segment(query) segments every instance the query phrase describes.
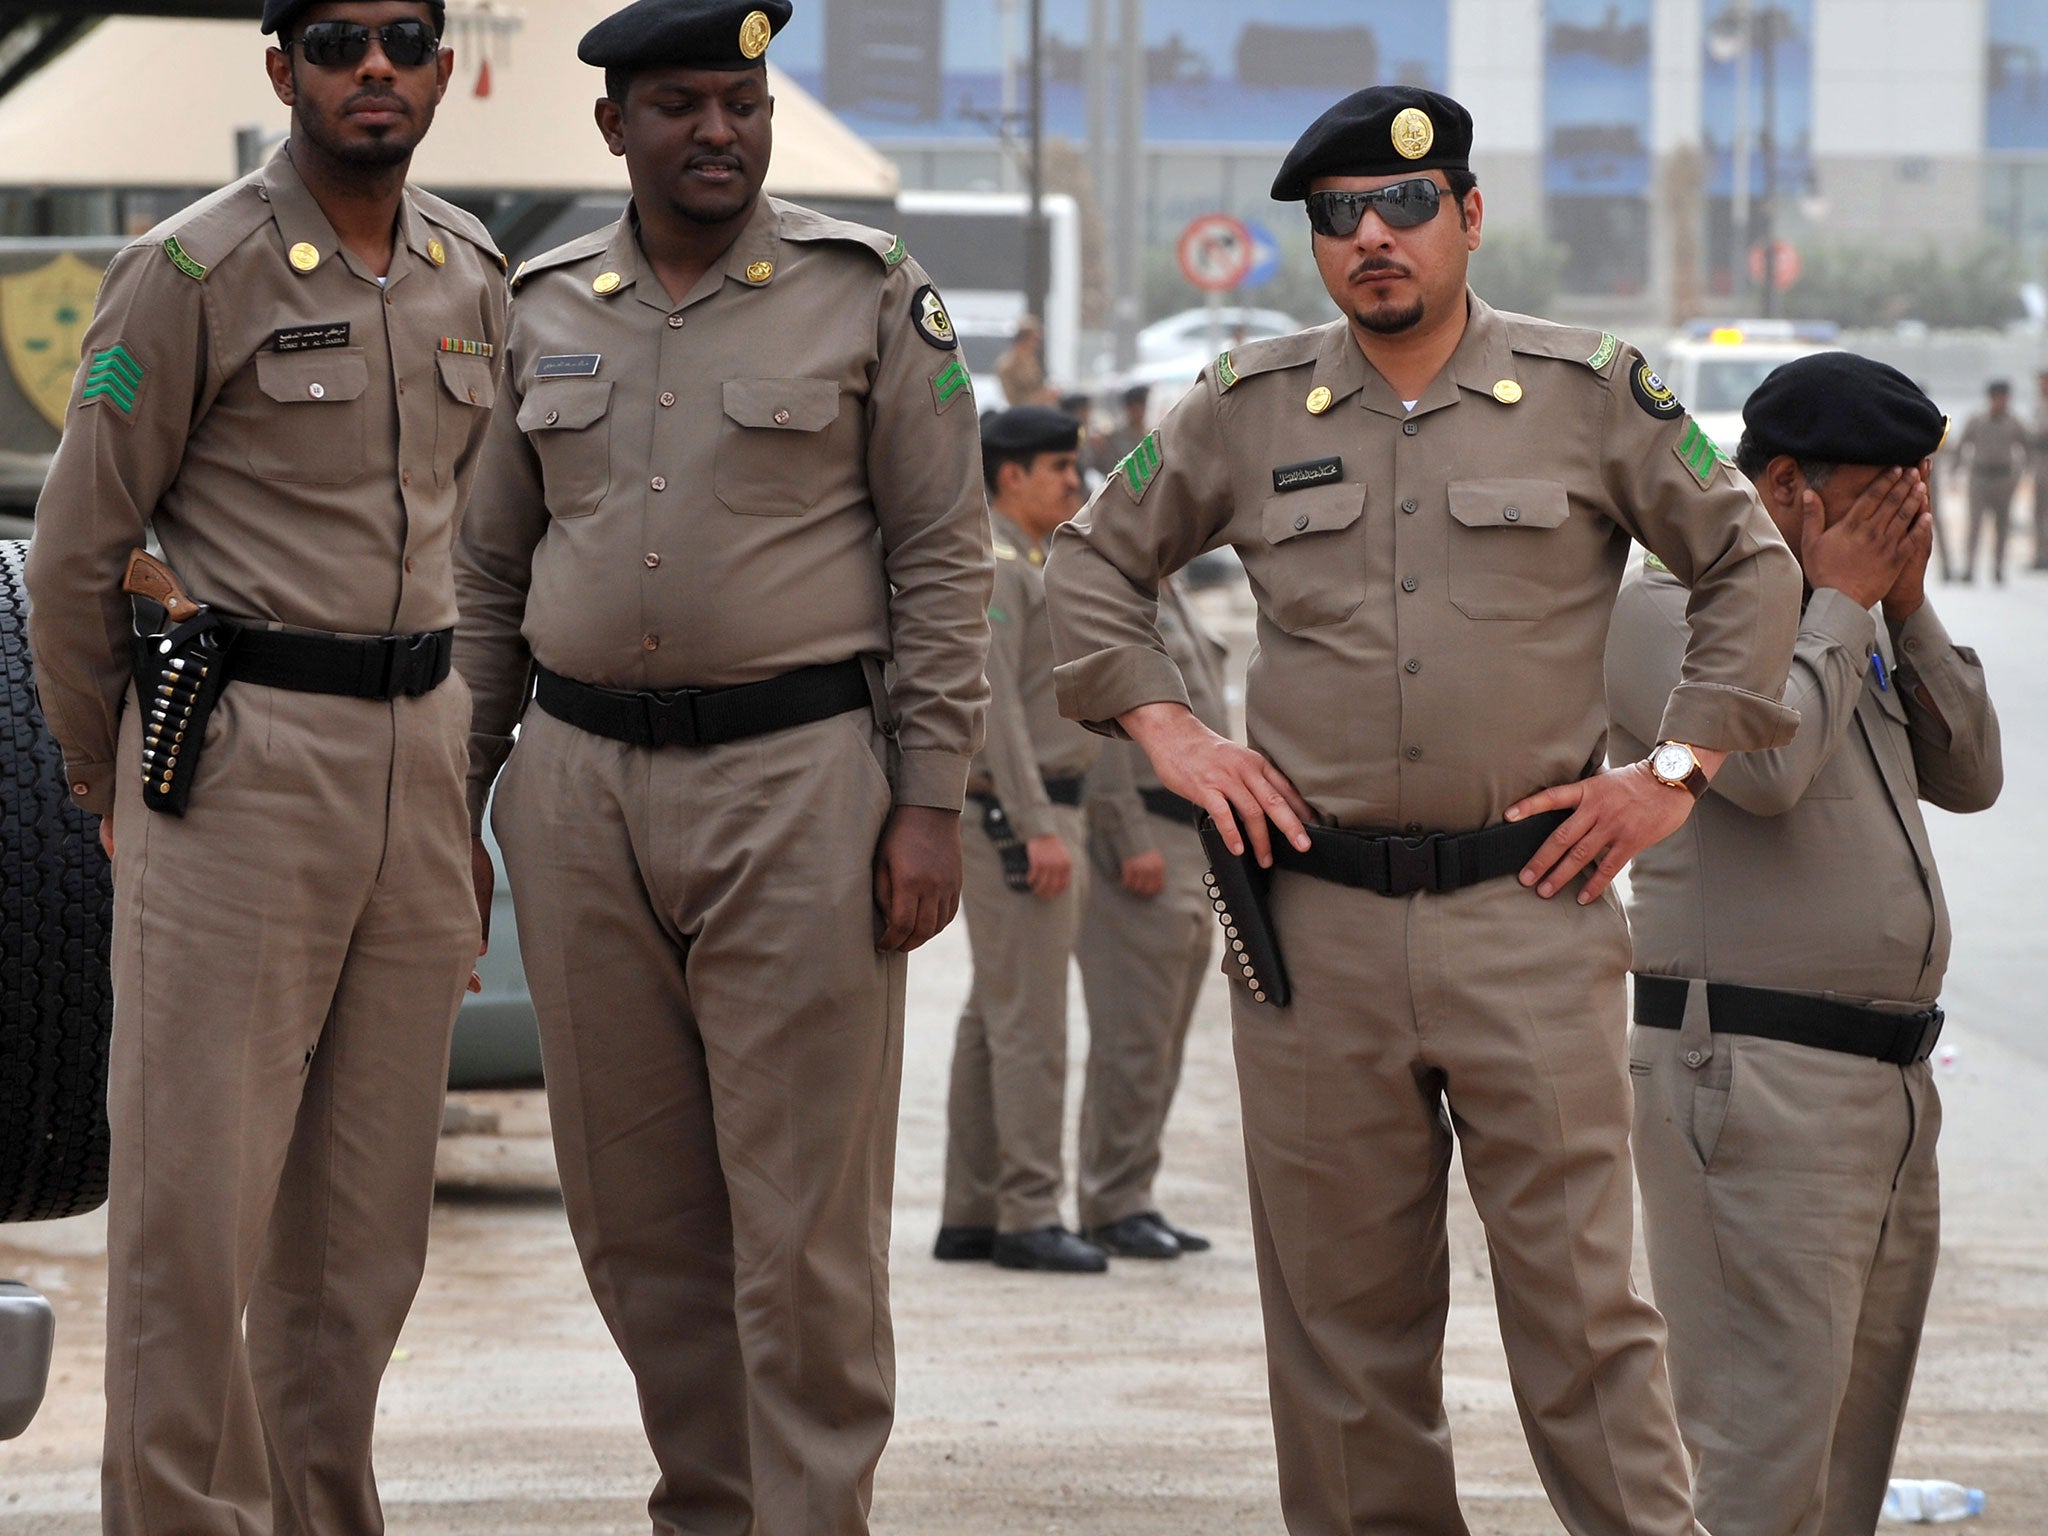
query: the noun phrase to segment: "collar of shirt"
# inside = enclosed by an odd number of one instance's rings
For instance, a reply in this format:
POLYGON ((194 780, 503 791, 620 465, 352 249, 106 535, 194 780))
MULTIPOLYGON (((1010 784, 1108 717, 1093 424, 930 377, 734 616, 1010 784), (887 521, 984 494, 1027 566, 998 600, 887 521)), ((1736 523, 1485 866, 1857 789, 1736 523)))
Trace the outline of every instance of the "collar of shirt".
POLYGON ((1365 357, 1347 323, 1330 328, 1319 352, 1312 382, 1330 390, 1333 406, 1356 392, 1365 408, 1399 420, 1456 404, 1462 389, 1492 396, 1499 382, 1519 382, 1504 320, 1469 289, 1467 324, 1456 351, 1410 409, 1365 357))
POLYGON ((621 291, 631 287, 639 301, 666 314, 681 310, 709 296, 729 278, 748 288, 765 286, 748 278, 749 269, 764 261, 773 269, 780 244, 780 214, 772 199, 764 193, 758 196, 754 210, 723 258, 712 266, 680 303, 675 302, 660 281, 654 277, 639 238, 640 223, 636 206, 630 202, 605 253, 601 270, 618 275, 621 291))
MULTIPOLYGON (((319 252, 322 264, 338 256, 359 276, 371 282, 380 281, 340 241, 325 213, 295 167, 288 142, 278 148, 262 172, 262 186, 286 252, 303 243, 319 252)), ((414 203, 409 185, 401 196, 392 266, 381 284, 387 288, 398 283, 412 267, 398 252, 408 250, 424 263, 432 264, 428 251, 434 237, 428 223, 414 203)))

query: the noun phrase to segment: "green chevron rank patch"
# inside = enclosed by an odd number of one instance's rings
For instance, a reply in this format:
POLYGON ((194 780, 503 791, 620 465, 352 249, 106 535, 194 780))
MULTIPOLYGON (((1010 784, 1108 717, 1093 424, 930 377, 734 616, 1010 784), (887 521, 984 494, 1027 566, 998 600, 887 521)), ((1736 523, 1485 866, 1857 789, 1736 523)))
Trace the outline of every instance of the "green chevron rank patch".
POLYGON ((1121 473, 1133 501, 1141 501, 1160 470, 1162 462, 1157 431, 1147 436, 1122 459, 1112 472, 1112 477, 1121 473))
POLYGON ((123 345, 118 343, 112 347, 95 353, 87 367, 80 406, 90 405, 103 400, 116 407, 125 415, 131 415, 144 377, 144 370, 123 345))
POLYGON ((943 414, 962 394, 972 397, 972 383, 968 370, 957 356, 930 381, 937 414, 943 414))
POLYGON ((1696 420, 1688 419, 1685 430, 1674 450, 1680 461, 1698 482, 1702 489, 1709 487, 1718 466, 1732 463, 1731 459, 1699 426, 1696 420))

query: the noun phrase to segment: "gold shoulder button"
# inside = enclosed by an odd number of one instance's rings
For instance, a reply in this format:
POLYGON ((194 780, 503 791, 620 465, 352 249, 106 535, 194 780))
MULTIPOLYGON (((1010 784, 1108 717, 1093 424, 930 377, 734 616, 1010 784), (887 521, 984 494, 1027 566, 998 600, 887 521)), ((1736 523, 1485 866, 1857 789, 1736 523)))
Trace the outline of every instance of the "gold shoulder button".
POLYGON ((1523 398, 1523 389, 1517 381, 1510 379, 1501 379, 1492 388, 1493 397, 1502 404, 1513 405, 1523 398))
POLYGON ((427 245, 427 257, 436 267, 445 266, 447 259, 447 253, 444 245, 438 238, 430 239, 427 245))
POLYGON ((1306 408, 1312 414, 1320 415, 1327 411, 1332 403, 1333 397, 1331 390, 1324 386, 1316 386, 1309 394, 1306 401, 1306 408))
POLYGON ((601 296, 608 295, 618 290, 622 282, 619 274, 607 271, 599 274, 592 282, 592 289, 594 293, 601 296))
POLYGON ((775 267, 773 262, 763 260, 754 262, 747 267, 746 276, 749 282, 757 285, 766 283, 774 277, 775 267))
POLYGON ((320 265, 321 257, 317 248, 309 243, 301 242, 293 245, 287 256, 292 267, 302 273, 310 273, 320 265))

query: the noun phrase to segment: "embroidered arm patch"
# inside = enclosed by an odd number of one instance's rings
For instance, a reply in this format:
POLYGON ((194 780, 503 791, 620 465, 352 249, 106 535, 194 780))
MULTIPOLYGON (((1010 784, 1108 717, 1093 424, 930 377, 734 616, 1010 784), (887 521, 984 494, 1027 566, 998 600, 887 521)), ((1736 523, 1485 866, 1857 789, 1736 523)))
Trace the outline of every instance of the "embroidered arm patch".
POLYGON ((146 372, 122 343, 95 353, 87 367, 80 405, 91 405, 104 400, 127 416, 132 414, 146 372))

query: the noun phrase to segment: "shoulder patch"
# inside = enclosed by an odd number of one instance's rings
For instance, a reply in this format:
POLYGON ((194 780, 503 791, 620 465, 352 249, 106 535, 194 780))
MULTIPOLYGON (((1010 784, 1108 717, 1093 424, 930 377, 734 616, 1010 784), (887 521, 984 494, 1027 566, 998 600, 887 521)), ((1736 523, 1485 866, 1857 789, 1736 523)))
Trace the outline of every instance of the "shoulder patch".
POLYGON ((951 321, 933 285, 927 283, 916 290, 911 299, 911 316, 914 327, 929 344, 943 350, 958 350, 959 340, 951 321))
POLYGON ((1141 440, 1112 470, 1110 478, 1122 477, 1129 493, 1134 501, 1141 501, 1163 465, 1158 432, 1154 431, 1141 440))
POLYGON ((1585 359, 1587 366, 1595 372, 1603 371, 1613 359, 1619 350, 1619 339, 1614 334, 1602 332, 1600 344, 1594 352, 1585 359))
POLYGON ((890 248, 884 255, 883 259, 886 267, 893 268, 901 264, 908 254, 902 238, 897 236, 890 248))
POLYGON ((208 268, 188 255, 176 235, 163 240, 162 249, 173 265, 184 274, 196 281, 204 282, 208 274, 208 268))
POLYGON ((1674 453, 1704 491, 1710 485, 1719 466, 1732 464, 1732 460, 1700 426, 1696 420, 1688 418, 1685 431, 1674 446, 1674 453))
POLYGON ((1670 568, 1660 557, 1653 553, 1647 551, 1643 558, 1645 568, 1655 572, 1670 573, 1670 568))
POLYGON ((122 343, 95 352, 86 366, 80 400, 81 406, 90 406, 103 401, 117 409, 124 415, 132 415, 145 375, 145 370, 122 343))
POLYGON ((1239 380, 1239 376, 1233 364, 1232 353, 1226 350, 1217 357, 1215 368, 1215 376, 1219 393, 1229 391, 1239 380))
POLYGON ((1638 360, 1630 373, 1630 386, 1632 395, 1645 413, 1658 420, 1672 420, 1683 414, 1684 408, 1673 392, 1650 367, 1646 360, 1638 360))
POLYGON ((962 361, 956 356, 930 380, 936 414, 943 415, 960 397, 973 398, 971 376, 962 361))

